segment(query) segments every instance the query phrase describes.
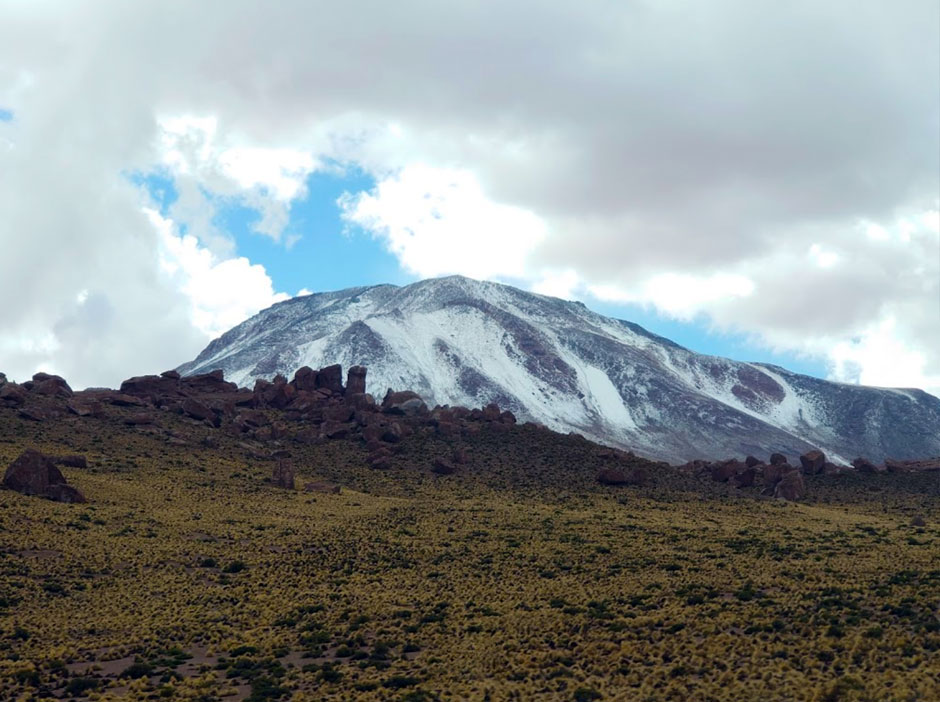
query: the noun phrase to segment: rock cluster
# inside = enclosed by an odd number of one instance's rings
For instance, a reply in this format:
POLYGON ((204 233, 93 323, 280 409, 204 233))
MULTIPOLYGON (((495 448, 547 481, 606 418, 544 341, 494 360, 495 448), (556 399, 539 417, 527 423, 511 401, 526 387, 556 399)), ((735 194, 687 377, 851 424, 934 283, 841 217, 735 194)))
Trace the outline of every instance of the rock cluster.
MULTIPOLYGON (((34 495, 65 503, 86 503, 84 495, 76 488, 68 484, 65 478, 56 465, 56 459, 29 448, 9 465, 4 475, 3 486, 25 495, 34 495)), ((58 458, 59 463, 71 465, 84 464, 84 457, 67 456, 58 458)))
POLYGON ((716 482, 730 483, 739 488, 749 488, 753 486, 760 486, 764 495, 791 501, 799 500, 806 495, 806 482, 803 477, 824 474, 837 474, 851 469, 844 466, 838 466, 828 461, 824 453, 818 450, 811 450, 799 456, 800 466, 791 465, 787 457, 780 453, 771 453, 766 464, 753 456, 747 456, 744 461, 729 459, 722 461, 693 460, 679 468, 700 476, 707 476, 716 482))

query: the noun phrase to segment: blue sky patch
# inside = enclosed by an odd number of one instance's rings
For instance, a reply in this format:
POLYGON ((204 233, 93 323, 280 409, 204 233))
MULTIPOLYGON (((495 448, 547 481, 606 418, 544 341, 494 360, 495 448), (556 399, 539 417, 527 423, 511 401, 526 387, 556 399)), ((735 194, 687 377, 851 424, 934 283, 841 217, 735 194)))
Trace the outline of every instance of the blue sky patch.
MULTIPOLYGON (((204 192, 217 208, 213 224, 235 241, 237 255, 263 266, 272 280, 274 289, 294 295, 303 289, 318 292, 385 283, 405 285, 418 279, 404 271, 395 256, 388 252, 383 243, 364 231, 343 221, 337 201, 342 194, 368 191, 375 187, 375 180, 359 170, 315 171, 306 181, 307 197, 292 203, 288 223, 279 241, 253 230, 261 215, 241 198, 223 197, 204 192)), ((727 357, 735 360, 777 364, 790 370, 824 378, 828 370, 823 361, 787 353, 776 353, 756 343, 746 335, 713 331, 705 319, 683 322, 663 316, 646 306, 610 303, 589 299, 584 302, 589 308, 604 315, 632 322, 696 352, 727 357)), ((147 190, 164 217, 179 196, 169 173, 157 171, 129 175, 130 179, 147 190)), ((186 222, 177 222, 181 232, 186 232, 186 222)))
POLYGON ((14 115, 13 111, 5 108, 0 108, 0 122, 9 122, 13 120, 14 115))

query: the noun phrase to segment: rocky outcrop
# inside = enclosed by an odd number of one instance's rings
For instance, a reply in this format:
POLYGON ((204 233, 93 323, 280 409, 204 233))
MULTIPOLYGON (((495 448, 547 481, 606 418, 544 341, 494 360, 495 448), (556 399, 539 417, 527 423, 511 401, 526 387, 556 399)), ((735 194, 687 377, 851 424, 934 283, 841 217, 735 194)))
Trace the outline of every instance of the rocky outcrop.
POLYGON ((3 486, 25 495, 35 495, 61 502, 76 503, 85 503, 86 499, 79 490, 69 485, 61 472, 50 457, 29 448, 9 465, 4 475, 3 486))
POLYGON ((44 373, 37 373, 24 386, 29 392, 50 397, 70 398, 73 394, 73 391, 65 380, 61 376, 44 373))

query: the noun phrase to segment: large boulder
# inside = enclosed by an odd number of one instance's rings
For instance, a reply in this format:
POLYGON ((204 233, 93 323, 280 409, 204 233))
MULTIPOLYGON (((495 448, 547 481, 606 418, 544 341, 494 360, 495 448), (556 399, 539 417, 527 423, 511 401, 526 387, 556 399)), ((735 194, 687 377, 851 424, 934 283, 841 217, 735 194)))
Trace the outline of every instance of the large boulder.
POLYGON ((121 383, 120 392, 124 394, 154 400, 161 397, 172 396, 178 396, 180 385, 179 377, 169 377, 165 375, 146 375, 129 378, 121 383))
POLYGON ((214 412, 206 405, 192 398, 187 398, 181 405, 182 412, 189 417, 201 421, 210 420, 215 418, 214 412))
POLYGON ((234 383, 225 381, 223 371, 219 368, 208 373, 184 377, 180 379, 180 384, 182 389, 192 392, 201 393, 208 393, 237 392, 239 387, 234 383))
POLYGON ((304 391, 311 392, 317 389, 317 382, 318 372, 307 366, 303 366, 297 370, 291 383, 298 391, 304 391))
POLYGON ((807 475, 815 475, 821 473, 826 462, 826 457, 824 453, 818 450, 812 450, 801 455, 800 460, 803 473, 807 475))
POLYGON ((51 397, 59 397, 68 398, 72 396, 73 392, 69 385, 61 376, 44 373, 37 373, 32 378, 29 388, 30 392, 51 397))
POLYGON ((805 495, 805 484, 802 473, 797 470, 793 470, 783 475, 777 484, 774 490, 774 497, 790 501, 800 500, 805 495))
POLYGON ((366 382, 367 368, 359 365, 348 368, 347 377, 347 381, 345 391, 346 395, 364 394, 366 391, 366 382))
POLYGON ((782 465, 788 463, 786 456, 780 453, 771 453, 769 460, 769 464, 773 466, 778 465, 782 465))
POLYGON ((27 398, 27 390, 22 386, 12 382, 8 382, 0 388, 0 405, 11 407, 18 407, 24 404, 27 398))
POLYGON ((453 462, 443 457, 436 457, 433 461, 431 471, 439 475, 450 475, 456 472, 457 469, 453 462))
POLYGON ((79 490, 67 484, 66 479, 50 457, 29 448, 21 454, 6 470, 3 481, 5 487, 25 495, 38 495, 61 502, 76 503, 85 503, 85 498, 79 490))
POLYGON ((745 464, 735 459, 730 459, 712 465, 710 471, 711 479, 716 482, 726 482, 740 473, 747 469, 745 464))
POLYGON ((27 449, 12 463, 8 467, 5 473, 3 481, 4 486, 17 492, 28 495, 42 495, 46 493, 51 485, 66 483, 64 476, 51 459, 43 454, 32 449, 27 449))
POLYGON ((412 391, 405 391, 393 392, 390 388, 382 402, 382 410, 387 414, 393 414, 409 416, 417 416, 427 414, 428 410, 426 405, 419 395, 412 391))
POLYGON ((339 363, 319 369, 316 379, 316 387, 330 390, 333 394, 342 394, 344 390, 342 383, 342 367, 339 363))

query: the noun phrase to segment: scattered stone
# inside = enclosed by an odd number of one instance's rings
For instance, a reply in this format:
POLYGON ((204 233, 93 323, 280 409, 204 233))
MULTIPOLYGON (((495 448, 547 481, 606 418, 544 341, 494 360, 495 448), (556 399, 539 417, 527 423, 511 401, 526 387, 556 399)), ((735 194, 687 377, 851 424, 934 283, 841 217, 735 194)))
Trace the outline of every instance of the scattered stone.
POLYGON ((791 470, 783 475, 777 484, 774 491, 774 497, 790 501, 795 501, 801 499, 805 493, 805 483, 801 472, 797 470, 791 470))
POLYGON ((921 515, 915 515, 911 520, 910 525, 913 527, 926 527, 926 522, 925 518, 921 515))
POLYGON ((82 504, 87 502, 87 500, 81 491, 73 486, 64 483, 52 485, 42 496, 57 502, 71 504, 82 504))
POLYGON ((863 457, 859 457, 852 461, 852 466, 862 473, 873 473, 880 472, 877 466, 867 459, 863 457))
POLYGON ((824 453, 818 450, 812 450, 801 455, 800 460, 803 473, 807 475, 815 475, 821 473, 826 462, 826 457, 824 453))
POLYGON ((155 424, 155 416, 151 413, 147 413, 141 413, 130 415, 124 419, 124 424, 130 426, 145 426, 155 424))

